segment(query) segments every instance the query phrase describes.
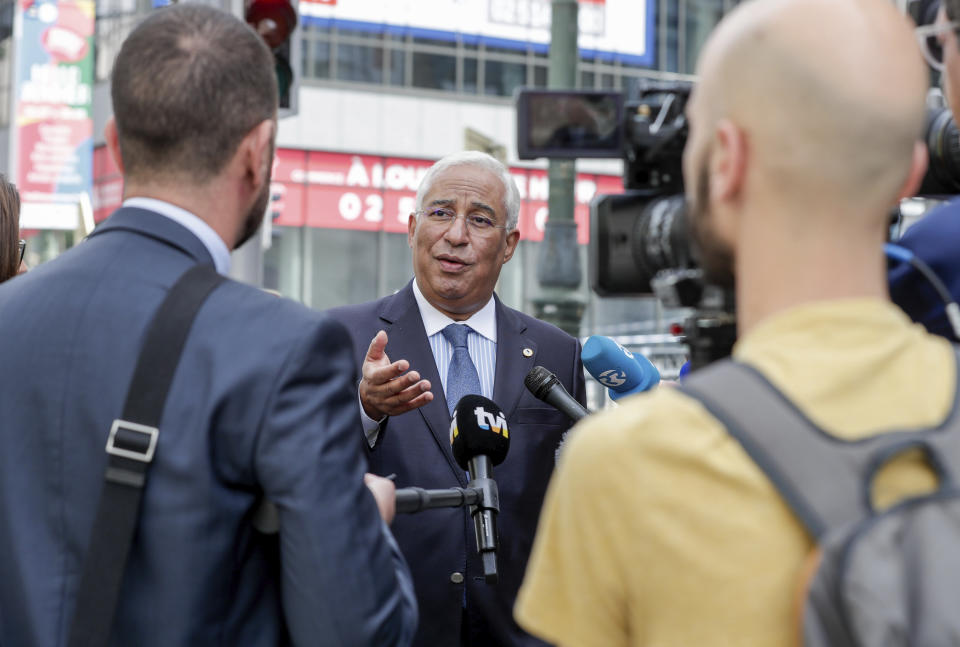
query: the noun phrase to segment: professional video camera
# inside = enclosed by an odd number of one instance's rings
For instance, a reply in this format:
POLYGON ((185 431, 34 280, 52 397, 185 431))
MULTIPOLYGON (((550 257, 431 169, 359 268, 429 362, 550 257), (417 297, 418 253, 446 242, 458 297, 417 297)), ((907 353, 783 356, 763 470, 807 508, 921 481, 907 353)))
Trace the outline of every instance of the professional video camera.
POLYGON ((628 102, 616 92, 522 90, 518 96, 518 153, 521 158, 623 158, 624 194, 598 195, 591 204, 589 268, 591 288, 602 296, 655 295, 668 307, 695 308, 695 314, 683 324, 694 368, 729 354, 736 336, 732 291, 705 284, 690 242, 683 193, 682 159, 688 128, 684 110, 692 89, 692 82, 671 82, 649 82, 628 102))
MULTIPOLYGON (((683 195, 682 156, 688 130, 684 109, 693 85, 688 82, 647 82, 633 99, 626 101, 621 93, 588 91, 521 90, 517 98, 517 145, 519 158, 623 158, 624 194, 598 195, 591 204, 589 267, 591 287, 600 296, 656 295, 667 307, 694 308, 694 314, 682 324, 694 369, 728 355, 736 338, 733 291, 706 284, 699 268, 689 232, 683 195)), ((949 110, 934 92, 929 104, 925 136, 930 155, 928 170, 918 194, 922 197, 939 197, 960 194, 960 132, 949 110)))

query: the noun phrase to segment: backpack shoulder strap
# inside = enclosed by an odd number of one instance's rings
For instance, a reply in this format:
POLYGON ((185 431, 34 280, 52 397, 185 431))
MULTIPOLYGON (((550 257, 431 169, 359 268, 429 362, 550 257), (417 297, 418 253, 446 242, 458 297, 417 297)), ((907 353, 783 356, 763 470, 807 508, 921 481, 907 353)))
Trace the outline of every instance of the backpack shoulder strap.
MULTIPOLYGON (((683 392, 701 402, 711 415, 718 419, 764 472, 811 534, 819 540, 830 529, 859 520, 871 514, 870 483, 875 472, 890 457, 913 446, 929 449, 930 438, 948 437, 955 447, 960 448, 960 416, 957 411, 960 395, 955 396, 953 407, 945 422, 935 430, 895 430, 851 441, 835 437, 820 429, 761 374, 750 366, 725 359, 689 375, 680 387, 683 392)), ((944 453, 937 445, 931 453, 944 453)))
POLYGON ((68 645, 72 647, 92 647, 107 646, 127 558, 137 522, 139 507, 149 467, 153 459, 159 436, 159 425, 169 389, 188 335, 196 315, 206 298, 225 278, 208 265, 199 264, 186 271, 171 288, 155 315, 148 329, 127 394, 122 416, 113 422, 107 442, 108 465, 88 548, 81 573, 68 645))
POLYGON ((940 472, 941 488, 949 485, 960 490, 960 345, 954 345, 954 352, 956 356, 957 366, 955 373, 955 383, 956 395, 952 411, 942 425, 932 432, 926 440, 928 444, 936 450, 934 458, 940 463, 935 466, 940 472))

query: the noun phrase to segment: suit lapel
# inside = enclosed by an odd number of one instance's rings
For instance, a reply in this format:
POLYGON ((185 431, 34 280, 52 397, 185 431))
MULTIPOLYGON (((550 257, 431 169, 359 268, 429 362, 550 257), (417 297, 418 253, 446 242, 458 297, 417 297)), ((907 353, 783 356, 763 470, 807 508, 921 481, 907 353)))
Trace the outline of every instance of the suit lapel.
POLYGON ((493 401, 502 408, 508 423, 512 418, 524 388, 523 379, 535 365, 537 354, 537 343, 526 334, 526 326, 514 312, 504 306, 495 295, 497 320, 497 351, 493 401))
POLYGON ((379 317, 387 324, 388 342, 387 353, 391 360, 407 359, 412 369, 420 373, 421 379, 429 380, 434 399, 417 410, 422 417, 459 482, 463 487, 467 484, 464 472, 456 463, 452 455, 449 437, 450 418, 439 375, 413 291, 412 281, 392 298, 386 301, 379 317))

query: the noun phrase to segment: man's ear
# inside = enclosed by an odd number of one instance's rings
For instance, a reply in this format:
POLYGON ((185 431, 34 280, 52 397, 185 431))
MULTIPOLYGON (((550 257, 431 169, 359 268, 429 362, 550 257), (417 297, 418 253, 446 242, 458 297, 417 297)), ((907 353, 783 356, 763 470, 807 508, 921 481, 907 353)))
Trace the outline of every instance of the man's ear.
POLYGON ((250 186, 255 190, 259 190, 269 179, 273 161, 275 122, 271 119, 266 119, 251 130, 241 143, 241 161, 243 165, 243 175, 250 182, 250 186))
POLYGON ((710 183, 710 190, 714 201, 722 203, 737 200, 745 184, 748 153, 747 139, 744 131, 731 121, 723 119, 717 123, 712 150, 713 154, 709 163, 710 183))
POLYGON ((416 230, 418 223, 418 214, 411 214, 408 219, 408 245, 412 250, 414 247, 414 242, 416 230))
POLYGON ((508 262, 512 257, 517 247, 520 237, 520 233, 519 229, 515 229, 507 234, 506 241, 506 247, 503 259, 503 263, 508 262))
POLYGON ((115 119, 112 115, 107 121, 104 130, 104 136, 106 145, 110 155, 122 175, 124 174, 124 170, 119 141, 119 137, 115 119))

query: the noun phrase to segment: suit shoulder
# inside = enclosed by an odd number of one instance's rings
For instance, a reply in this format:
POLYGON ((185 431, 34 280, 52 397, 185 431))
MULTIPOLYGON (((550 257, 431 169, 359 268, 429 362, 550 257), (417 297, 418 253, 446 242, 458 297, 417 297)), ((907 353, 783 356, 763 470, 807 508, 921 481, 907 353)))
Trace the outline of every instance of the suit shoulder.
POLYGON ((379 299, 358 304, 345 305, 329 309, 325 311, 332 319, 343 323, 349 325, 357 321, 364 321, 376 316, 384 303, 389 297, 379 299))
POLYGON ((504 306, 504 308, 515 316, 525 324, 528 332, 540 339, 553 343, 573 343, 577 339, 554 325, 517 310, 504 306))
POLYGON ((277 340, 299 339, 308 334, 317 334, 333 341, 349 339, 345 326, 321 311, 310 308, 298 302, 234 280, 226 280, 220 289, 216 299, 211 299, 217 318, 225 329, 246 330, 252 335, 261 335, 267 330, 270 337, 277 340))

